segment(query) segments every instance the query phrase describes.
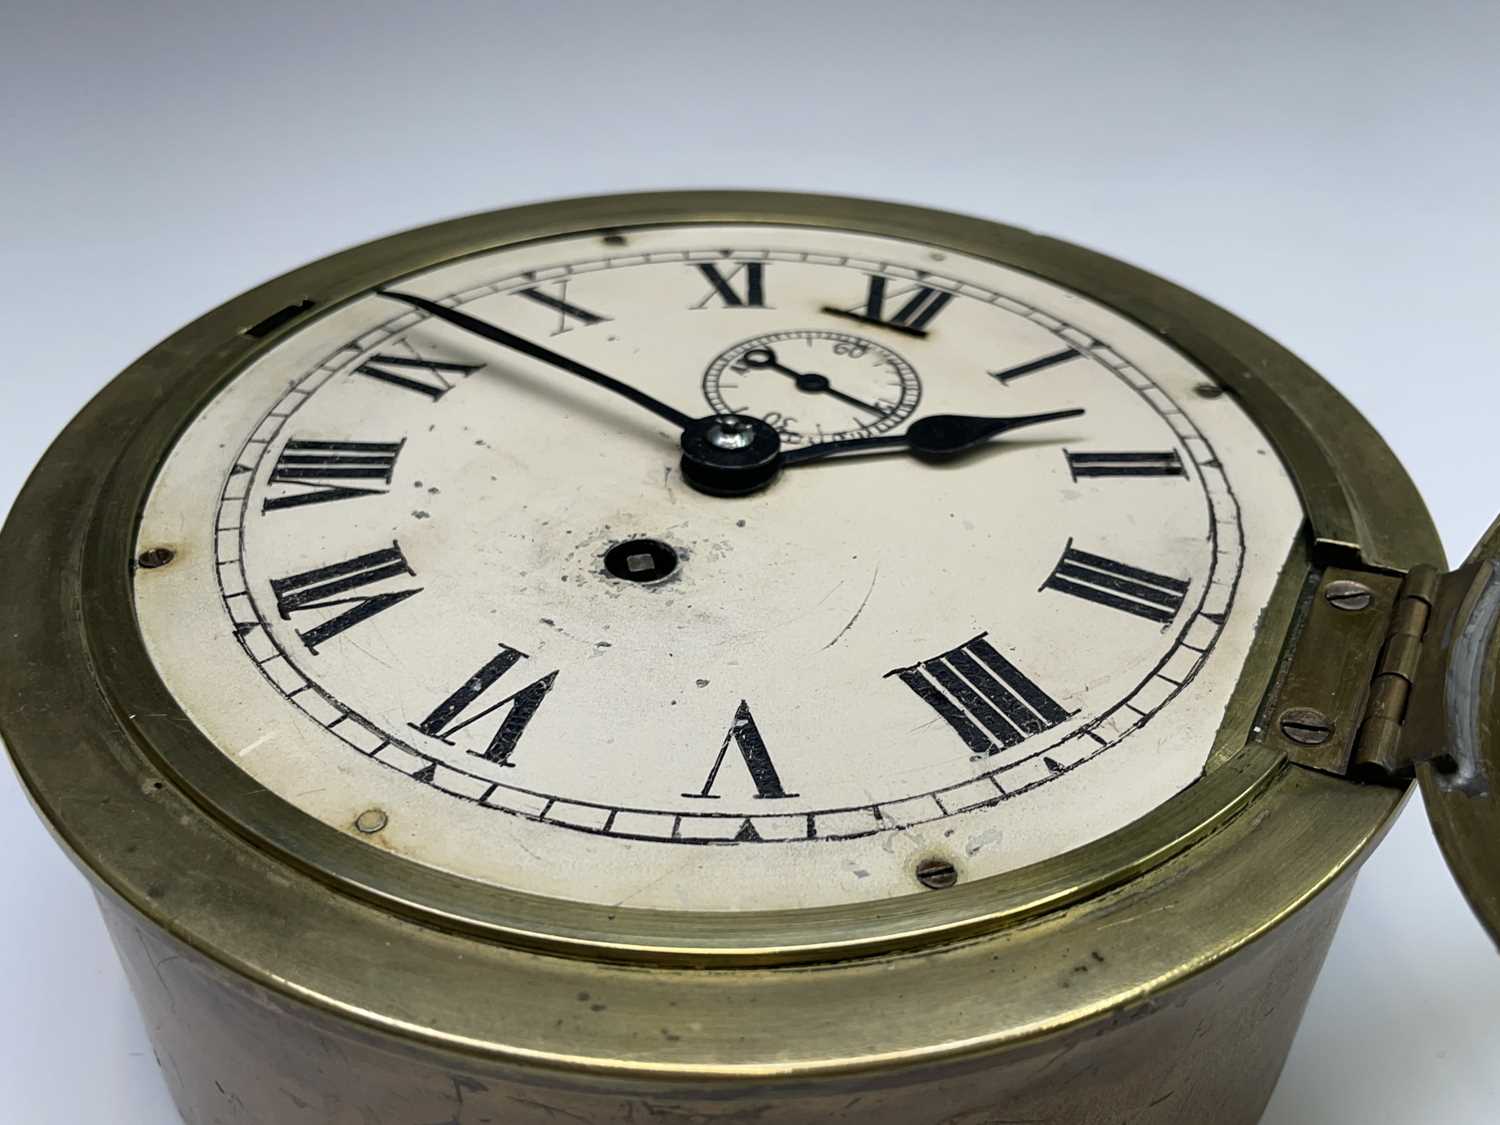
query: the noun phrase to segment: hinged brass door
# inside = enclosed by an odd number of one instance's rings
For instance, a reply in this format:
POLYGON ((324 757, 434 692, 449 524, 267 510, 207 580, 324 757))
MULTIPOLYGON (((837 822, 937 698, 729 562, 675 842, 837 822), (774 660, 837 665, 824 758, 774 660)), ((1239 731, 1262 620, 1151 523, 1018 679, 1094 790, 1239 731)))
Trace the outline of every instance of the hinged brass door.
POLYGON ((1432 825, 1448 863, 1472 907, 1500 945, 1500 784, 1500 615, 1500 523, 1495 522, 1462 566, 1440 579, 1400 734, 1399 754, 1414 765, 1432 825))

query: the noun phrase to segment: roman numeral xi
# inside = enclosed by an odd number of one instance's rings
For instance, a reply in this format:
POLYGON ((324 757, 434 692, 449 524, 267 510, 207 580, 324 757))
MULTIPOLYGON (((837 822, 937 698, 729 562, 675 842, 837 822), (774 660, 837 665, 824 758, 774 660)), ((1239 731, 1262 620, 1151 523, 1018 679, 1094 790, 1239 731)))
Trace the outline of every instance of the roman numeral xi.
POLYGON ((364 588, 401 575, 416 576, 395 542, 393 546, 270 582, 279 615, 284 620, 291 620, 292 615, 334 609, 338 611, 312 628, 297 633, 314 655, 321 644, 418 593, 421 587, 394 591, 360 592, 364 588))
POLYGON ((526 654, 502 644, 500 653, 490 660, 419 723, 410 725, 422 733, 450 744, 454 744, 454 736, 503 709, 504 714, 482 749, 467 751, 502 766, 515 765, 510 760, 522 736, 554 685, 558 672, 552 671, 493 702, 483 704, 483 698, 498 681, 520 661, 527 658, 526 654))
POLYGON ((274 466, 268 483, 298 486, 298 490, 269 497, 263 502, 263 512, 382 493, 388 488, 368 487, 371 482, 389 486, 402 442, 329 441, 294 439, 287 442, 274 466))
POLYGON ((1070 541, 1054 570, 1042 587, 1163 624, 1173 620, 1184 601, 1189 587, 1189 582, 1128 565, 1099 555, 1075 549, 1070 541))
POLYGON ((765 308, 764 262, 750 262, 737 265, 727 274, 723 273, 717 264, 699 263, 697 268, 712 287, 693 308, 703 309, 716 300, 722 308, 765 308))
POLYGON ((898 678, 952 727, 974 755, 991 755, 1066 721, 1071 714, 996 650, 982 633, 959 647, 909 667, 897 669, 885 674, 898 678))

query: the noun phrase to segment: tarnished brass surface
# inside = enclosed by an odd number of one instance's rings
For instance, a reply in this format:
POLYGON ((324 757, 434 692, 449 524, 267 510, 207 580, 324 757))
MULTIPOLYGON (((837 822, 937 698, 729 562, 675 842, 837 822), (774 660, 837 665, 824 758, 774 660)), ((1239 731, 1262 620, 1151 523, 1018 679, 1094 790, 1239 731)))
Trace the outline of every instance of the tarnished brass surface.
POLYGON ((570 201, 463 219, 386 239, 306 267, 240 297, 183 329, 112 382, 61 436, 22 493, 0 537, 0 614, 13 636, 0 653, 0 728, 35 804, 100 889, 185 1113, 194 1124, 236 1119, 209 1094, 222 1068, 233 1096, 265 1122, 438 1122, 456 1115, 450 1100, 470 1080, 495 1091, 496 1120, 529 1125, 526 1090, 568 1090, 549 1104, 597 1122, 651 1120, 643 1106, 683 1099, 678 1121, 850 1121, 992 1125, 1021 1104, 1059 1121, 1120 1121, 1127 1094, 1140 1122, 1252 1121, 1268 1093, 1354 867, 1383 832, 1404 794, 1291 766, 1251 731, 1309 563, 1336 554, 1399 569, 1443 559, 1425 510, 1392 455, 1351 407, 1306 367, 1249 326, 1171 284, 1088 251, 1010 228, 920 209, 819 197, 752 193, 684 193, 570 201), (731 917, 604 909, 502 892, 414 866, 316 822, 254 785, 190 725, 145 660, 130 609, 129 570, 135 517, 164 449, 221 384, 283 335, 380 281, 496 245, 585 230, 693 220, 822 224, 909 237, 1027 269, 1110 303, 1190 354, 1239 399, 1276 442, 1310 510, 1311 541, 1294 556, 1220 733, 1207 779, 1131 827, 1050 863, 945 891, 855 908, 731 917), (241 330, 302 301, 307 310, 257 337, 241 330), (327 1040, 346 1054, 320 1071, 311 1057, 327 1040), (352 1116, 361 1083, 372 1118, 352 1116), (776 1117, 751 1112, 774 1093, 776 1117))
MULTIPOLYGON (((625 1123, 632 1125, 822 1125, 1014 1125, 1021 1122, 1055 1122, 1061 1125, 1248 1125, 1261 1117, 1348 895, 1347 878, 1272 934, 1168 996, 1141 998, 1087 1029, 1010 1051, 939 1061, 894 1061, 887 1067, 810 1080, 771 1071, 735 1085, 692 1076, 670 1081, 539 1072, 448 1051, 426 1049, 341 1023, 235 978, 154 929, 106 897, 100 900, 174 1099, 189 1125, 534 1125, 625 1123)), ((1057 988, 1111 971, 1108 959, 1092 951, 1074 964, 1059 956, 1057 988)), ((561 1015, 568 1024, 612 1018, 607 984, 600 982, 599 1003, 575 1001, 561 1015)), ((1005 986, 1003 969, 974 989, 976 1005, 1005 986)), ((867 1021, 901 1021, 905 1013, 866 1008, 867 1021)))
POLYGON ((1415 765, 1426 806, 1441 848, 1468 901, 1496 943, 1500 946, 1500 524, 1498 520, 1479 542, 1464 564, 1442 580, 1403 732, 1401 753, 1415 765))

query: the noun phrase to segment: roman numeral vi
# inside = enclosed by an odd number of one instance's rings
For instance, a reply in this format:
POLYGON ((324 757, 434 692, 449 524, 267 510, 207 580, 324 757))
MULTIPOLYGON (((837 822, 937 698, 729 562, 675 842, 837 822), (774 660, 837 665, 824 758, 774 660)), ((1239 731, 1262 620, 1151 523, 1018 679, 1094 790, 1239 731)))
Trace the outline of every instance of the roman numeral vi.
POLYGON ((465 716, 506 673, 521 660, 527 659, 526 654, 502 644, 500 653, 489 661, 419 723, 411 725, 420 732, 450 744, 454 743, 453 736, 502 709, 506 709, 506 713, 483 749, 468 751, 502 766, 514 766, 511 757, 526 729, 554 685, 558 672, 550 672, 516 691, 465 716))

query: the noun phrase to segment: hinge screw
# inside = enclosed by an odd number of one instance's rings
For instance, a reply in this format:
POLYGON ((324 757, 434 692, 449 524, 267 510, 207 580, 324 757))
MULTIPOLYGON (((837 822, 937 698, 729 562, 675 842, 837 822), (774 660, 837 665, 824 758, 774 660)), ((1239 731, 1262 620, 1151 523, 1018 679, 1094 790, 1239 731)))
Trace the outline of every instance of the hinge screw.
POLYGON ((1334 607, 1344 611, 1355 612, 1368 608, 1374 600, 1373 590, 1361 583, 1350 580, 1337 580, 1329 584, 1325 591, 1325 598, 1334 607))
POLYGON ((1290 740, 1305 745, 1319 745, 1329 740, 1332 736, 1334 728, 1331 720, 1323 713, 1311 708, 1293 708, 1286 711, 1281 715, 1279 725, 1284 736, 1290 740))

